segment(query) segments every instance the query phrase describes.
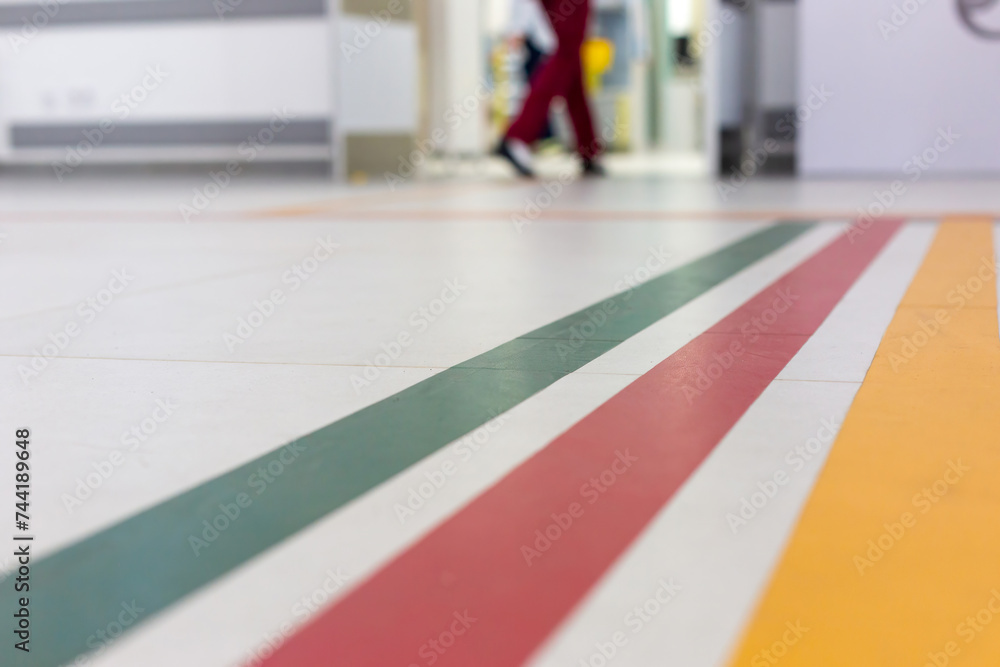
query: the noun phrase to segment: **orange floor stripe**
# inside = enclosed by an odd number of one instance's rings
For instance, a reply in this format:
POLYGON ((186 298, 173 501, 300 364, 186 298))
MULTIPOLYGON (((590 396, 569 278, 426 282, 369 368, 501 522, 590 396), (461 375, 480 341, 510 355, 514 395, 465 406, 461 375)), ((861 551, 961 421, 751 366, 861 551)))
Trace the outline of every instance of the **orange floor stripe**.
POLYGON ((772 583, 733 660, 732 665, 873 666, 1000 665, 1000 451, 1000 355, 992 221, 964 219, 945 222, 891 324, 842 429, 772 583))

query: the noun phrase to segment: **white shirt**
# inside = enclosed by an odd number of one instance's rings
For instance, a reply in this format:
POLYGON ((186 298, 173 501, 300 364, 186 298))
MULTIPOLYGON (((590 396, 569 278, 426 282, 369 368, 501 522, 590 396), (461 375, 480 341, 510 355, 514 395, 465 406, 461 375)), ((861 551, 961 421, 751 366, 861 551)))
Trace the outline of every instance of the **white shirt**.
POLYGON ((540 0, 512 0, 511 7, 511 17, 508 32, 508 36, 518 36, 529 37, 542 52, 551 54, 556 50, 558 42, 547 16, 544 11, 540 0))

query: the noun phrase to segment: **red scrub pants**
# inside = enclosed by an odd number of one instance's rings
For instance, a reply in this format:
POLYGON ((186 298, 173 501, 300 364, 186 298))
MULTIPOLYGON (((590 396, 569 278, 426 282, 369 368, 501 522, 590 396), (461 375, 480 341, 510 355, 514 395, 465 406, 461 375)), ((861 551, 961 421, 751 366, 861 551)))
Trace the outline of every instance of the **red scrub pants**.
POLYGON ((600 152, 601 147, 595 134, 591 112, 585 95, 581 55, 581 48, 585 37, 590 8, 588 0, 541 0, 558 39, 558 48, 532 81, 531 88, 520 114, 507 132, 507 138, 520 140, 527 144, 534 142, 540 135, 548 118, 549 108, 554 97, 561 97, 565 99, 577 139, 577 149, 582 157, 593 160, 600 152))

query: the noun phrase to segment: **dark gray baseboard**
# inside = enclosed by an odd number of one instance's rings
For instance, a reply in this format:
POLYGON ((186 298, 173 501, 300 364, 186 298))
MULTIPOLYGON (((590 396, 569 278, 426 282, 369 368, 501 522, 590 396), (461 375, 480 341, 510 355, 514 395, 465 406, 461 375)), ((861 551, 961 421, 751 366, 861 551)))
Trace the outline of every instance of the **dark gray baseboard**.
MULTIPOLYGON (((115 124, 110 132, 99 132, 99 145, 103 147, 140 147, 186 145, 213 146, 237 146, 269 128, 270 118, 263 118, 257 121, 236 121, 153 123, 140 123, 134 122, 115 124)), ((14 124, 11 128, 11 144, 14 149, 54 148, 72 146, 82 142, 98 143, 94 132, 99 129, 99 124, 14 124), (85 133, 89 133, 96 138, 90 141, 85 133)), ((277 145, 310 145, 330 143, 330 123, 325 119, 291 119, 282 130, 263 135, 266 143, 277 145)))

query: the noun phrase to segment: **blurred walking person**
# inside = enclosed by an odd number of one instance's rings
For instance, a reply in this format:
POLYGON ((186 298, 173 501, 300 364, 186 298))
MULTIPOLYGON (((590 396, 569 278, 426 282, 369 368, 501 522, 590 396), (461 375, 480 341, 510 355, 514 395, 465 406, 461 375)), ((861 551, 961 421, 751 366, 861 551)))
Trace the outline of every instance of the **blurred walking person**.
MULTIPOLYGON (((510 20, 507 33, 508 41, 513 49, 523 49, 522 69, 527 90, 531 88, 533 80, 548 59, 556 50, 558 42, 541 4, 536 0, 512 0, 510 20)), ((550 118, 548 117, 535 141, 551 140, 555 136, 550 118)))
POLYGON ((547 120, 551 103, 554 97, 564 98, 572 123, 585 175, 604 176, 604 171, 598 160, 601 148, 595 133, 593 121, 584 86, 581 50, 586 34, 590 9, 589 0, 534 0, 541 3, 548 17, 558 42, 556 50, 533 79, 531 87, 520 114, 508 130, 497 150, 524 177, 535 178, 529 145, 539 137, 547 120))

